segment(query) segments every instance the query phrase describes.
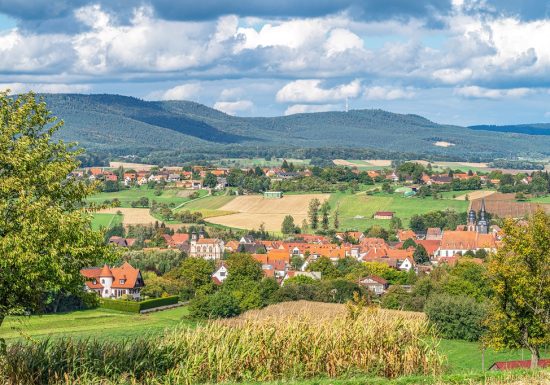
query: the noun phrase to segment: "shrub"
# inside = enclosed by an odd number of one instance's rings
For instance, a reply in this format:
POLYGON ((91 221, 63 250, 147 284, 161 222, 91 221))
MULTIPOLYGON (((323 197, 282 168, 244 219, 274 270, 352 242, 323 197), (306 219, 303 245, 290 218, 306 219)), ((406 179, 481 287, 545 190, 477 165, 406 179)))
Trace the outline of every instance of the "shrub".
POLYGON ((429 319, 439 330, 443 337, 453 339, 462 339, 470 341, 478 341, 485 331, 482 323, 486 315, 487 310, 485 304, 477 302, 470 297, 463 296, 441 295, 431 297, 426 304, 424 309, 429 319))
POLYGON ((123 311, 127 312, 138 313, 143 310, 146 310, 168 305, 177 304, 179 300, 179 296, 168 296, 170 297, 159 298, 147 300, 139 302, 135 301, 125 301, 121 300, 109 299, 104 298, 100 299, 100 307, 108 309, 123 311))

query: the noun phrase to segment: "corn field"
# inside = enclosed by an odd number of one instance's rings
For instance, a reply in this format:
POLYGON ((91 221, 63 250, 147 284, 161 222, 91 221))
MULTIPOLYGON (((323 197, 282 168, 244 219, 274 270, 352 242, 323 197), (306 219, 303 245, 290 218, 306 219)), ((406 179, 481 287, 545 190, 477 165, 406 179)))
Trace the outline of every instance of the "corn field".
MULTIPOLYGON (((406 375, 434 375, 440 373, 443 366, 443 359, 437 351, 437 337, 422 314, 385 311, 374 308, 361 309, 357 316, 351 317, 345 311, 333 312, 320 307, 301 312, 279 312, 280 308, 267 309, 266 316, 247 316, 234 321, 211 321, 195 328, 183 328, 166 333, 163 338, 115 342, 102 342, 87 340, 46 340, 36 343, 16 343, 9 346, 0 370, 0 382, 11 384, 76 384, 80 383, 101 384, 113 383, 128 384, 187 384, 304 379, 321 376, 336 377, 344 375, 365 374, 390 378, 406 375)), ((278 307, 293 306, 298 304, 279 304, 278 307)))

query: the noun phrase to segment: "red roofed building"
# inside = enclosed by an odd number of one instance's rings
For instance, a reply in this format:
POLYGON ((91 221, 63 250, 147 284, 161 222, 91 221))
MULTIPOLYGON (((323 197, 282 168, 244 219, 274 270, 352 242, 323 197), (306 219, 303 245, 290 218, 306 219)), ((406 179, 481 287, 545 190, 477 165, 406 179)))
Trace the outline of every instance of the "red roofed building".
MULTIPOLYGON (((496 371, 516 369, 529 369, 531 365, 531 360, 524 360, 522 361, 515 361, 499 362, 495 362, 488 370, 496 371)), ((550 367, 550 359, 540 359, 538 363, 538 368, 546 368, 550 367)))
POLYGON ((110 267, 106 264, 102 268, 96 267, 83 269, 79 272, 86 278, 85 287, 85 291, 95 292, 103 298, 119 298, 123 295, 128 295, 136 299, 140 299, 140 289, 145 286, 140 270, 133 268, 127 261, 119 267, 110 267))
POLYGON ((390 211, 379 211, 374 214, 374 219, 378 219, 391 220, 393 217, 395 213, 390 211))

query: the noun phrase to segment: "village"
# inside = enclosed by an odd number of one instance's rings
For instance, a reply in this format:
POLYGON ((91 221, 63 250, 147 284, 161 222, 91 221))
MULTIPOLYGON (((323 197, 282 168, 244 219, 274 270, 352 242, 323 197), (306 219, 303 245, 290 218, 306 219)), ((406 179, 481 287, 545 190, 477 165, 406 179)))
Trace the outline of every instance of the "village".
MULTIPOLYGON (((229 277, 225 260, 233 253, 248 253, 261 267, 264 277, 274 278, 281 287, 289 279, 300 276, 321 281, 324 272, 310 269, 322 258, 337 266, 339 261, 350 260, 360 263, 377 263, 396 271, 423 276, 429 274, 434 267, 445 265, 454 266, 461 260, 482 264, 488 254, 496 252, 502 239, 502 231, 495 216, 487 211, 485 198, 497 193, 501 180, 508 180, 510 175, 501 172, 483 173, 446 170, 440 173, 430 172, 430 167, 411 162, 392 167, 363 171, 356 168, 338 167, 339 173, 355 184, 359 180, 367 190, 372 186, 380 186, 380 190, 410 199, 411 204, 415 204, 415 196, 429 194, 437 195, 438 191, 455 191, 469 205, 468 213, 463 215, 464 220, 453 228, 445 227, 405 228, 393 211, 375 211, 371 218, 382 226, 372 226, 367 231, 318 225, 317 231, 309 226, 292 233, 278 232, 256 232, 254 228, 229 230, 212 227, 208 219, 185 225, 156 223, 150 235, 158 240, 140 239, 127 235, 128 231, 108 237, 107 242, 123 249, 140 250, 146 253, 161 253, 167 251, 177 251, 188 257, 205 259, 214 262, 211 278, 219 286, 229 277), (378 227, 382 230, 383 236, 375 234, 378 227), (468 192, 474 200, 469 203, 468 192)), ((120 190, 148 186, 153 189, 183 189, 228 195, 253 194, 262 196, 265 201, 284 201, 285 191, 273 191, 266 186, 263 192, 246 189, 232 181, 236 172, 256 178, 265 178, 271 187, 285 181, 315 179, 327 171, 300 166, 296 167, 284 160, 281 167, 253 168, 236 170, 198 166, 183 168, 169 168, 125 169, 121 165, 117 169, 91 168, 74 171, 73 176, 103 183, 103 186, 121 185, 120 190)), ((125 280, 117 290, 101 290, 100 278, 105 269, 98 267, 87 287, 108 298, 129 297, 139 300, 139 291, 146 283, 134 272, 133 285, 125 280)), ((355 280, 378 296, 386 293, 392 283, 378 275, 366 275, 355 280)), ((512 175, 516 187, 525 191, 538 176, 533 173, 512 175)), ((135 235, 135 227, 153 227, 152 223, 131 226, 135 235)), ((411 285, 400 285, 410 291, 411 285)), ((82 272, 90 279, 90 271, 82 272)), ((125 261, 126 268, 132 267, 125 261)))

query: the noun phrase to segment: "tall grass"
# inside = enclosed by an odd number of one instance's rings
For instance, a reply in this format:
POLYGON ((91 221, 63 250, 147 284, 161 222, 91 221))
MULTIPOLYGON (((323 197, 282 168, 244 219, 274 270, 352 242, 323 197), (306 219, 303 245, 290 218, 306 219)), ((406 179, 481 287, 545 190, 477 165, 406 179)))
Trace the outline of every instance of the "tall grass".
POLYGON ((189 384, 243 381, 260 381, 301 379, 322 376, 334 377, 361 373, 390 378, 405 375, 428 375, 440 373, 443 359, 437 352, 437 339, 424 316, 417 313, 405 313, 366 309, 357 316, 349 317, 342 313, 325 313, 322 317, 304 313, 293 316, 243 318, 232 322, 214 321, 195 328, 182 328, 166 334, 163 338, 120 342, 101 342, 89 340, 46 340, 36 343, 17 343, 10 346, 0 370, 0 382, 15 384, 102 383, 102 379, 122 383, 146 383, 189 384))

